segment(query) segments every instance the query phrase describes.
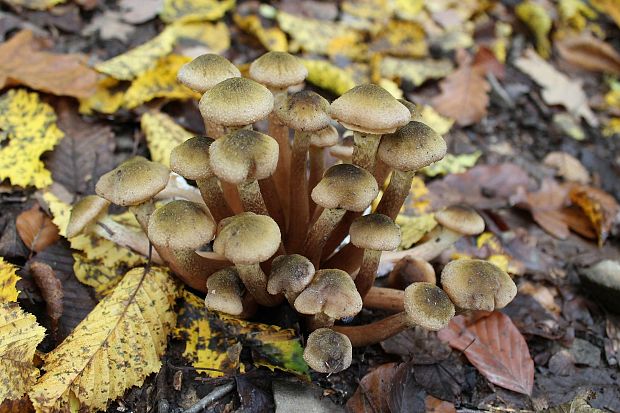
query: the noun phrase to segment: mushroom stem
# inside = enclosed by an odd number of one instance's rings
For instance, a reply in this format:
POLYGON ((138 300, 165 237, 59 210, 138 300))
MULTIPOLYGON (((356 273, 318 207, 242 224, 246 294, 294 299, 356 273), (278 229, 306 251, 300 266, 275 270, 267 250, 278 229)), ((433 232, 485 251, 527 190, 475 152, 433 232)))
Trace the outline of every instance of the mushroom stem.
POLYGON ((344 246, 323 263, 323 267, 328 268, 335 268, 343 270, 351 274, 355 272, 360 266, 364 250, 357 247, 351 243, 344 246))
POLYGON ((129 206, 129 209, 134 215, 144 233, 148 235, 148 223, 151 216, 155 210, 155 206, 154 201, 150 200, 148 201, 137 205, 129 206))
MULTIPOLYGON (((149 255, 149 241, 144 232, 133 231, 115 221, 108 216, 99 220, 93 230, 94 233, 114 243, 127 248, 143 256, 148 257, 149 255)), ((151 262, 158 264, 163 264, 163 261, 156 250, 151 253, 151 262)))
POLYGON ((344 239, 348 236, 350 227, 352 223, 356 218, 360 217, 364 213, 353 211, 348 211, 330 237, 326 243, 322 253, 322 259, 324 260, 332 255, 332 254, 342 243, 344 239))
MULTIPOLYGON (((289 182, 291 150, 289 139, 289 128, 280 122, 273 111, 268 118, 268 134, 276 140, 279 147, 278 162, 274 177, 283 210, 288 212, 289 202, 288 192, 289 182)), ((274 107, 278 107, 280 101, 286 98, 287 94, 287 90, 271 89, 274 96, 274 107)))
POLYGON ((320 328, 331 327, 334 325, 335 319, 326 315, 323 313, 317 313, 317 314, 307 317, 306 322, 306 326, 309 331, 313 331, 320 328))
POLYGON ((257 303, 261 305, 270 307, 278 305, 282 301, 282 297, 269 294, 267 290, 267 277, 260 267, 261 266, 258 263, 254 264, 236 264, 239 275, 248 292, 255 298, 257 303))
POLYGON ((201 256, 192 250, 173 250, 160 246, 154 245, 159 254, 177 276, 188 286, 196 290, 203 292, 207 292, 206 282, 209 276, 215 272, 231 265, 229 261, 221 261, 208 259, 201 256))
POLYGON ((304 242, 309 219, 308 187, 306 173, 307 154, 310 143, 310 136, 307 132, 296 131, 294 137, 292 155, 290 163, 289 212, 288 244, 287 249, 294 253, 300 252, 304 242))
POLYGON ((397 170, 394 170, 391 177, 390 182, 377 207, 376 212, 386 215, 394 220, 399 212, 406 198, 409 194, 415 171, 409 171, 405 172, 397 170))
POLYGON ((239 184, 238 187, 239 193, 244 211, 264 215, 269 215, 265 202, 260 190, 260 187, 256 179, 239 184))
POLYGON ((323 247, 332 232, 344 216, 347 211, 340 208, 325 208, 317 220, 313 225, 309 232, 304 245, 305 256, 308 257, 314 266, 318 267, 323 247))
POLYGON ((372 287, 363 299, 363 304, 365 308, 376 309, 398 312, 404 311, 403 301, 404 303, 404 291, 390 288, 376 287, 372 287))
MULTIPOLYGON (((386 180, 390 174, 392 170, 390 166, 377 157, 375 167, 374 176, 377 181, 380 189, 384 188, 386 180)), ((389 217, 393 219, 395 218, 389 217)))
POLYGON ((352 163, 361 167, 374 174, 376 154, 382 135, 376 134, 363 133, 358 131, 354 131, 354 146, 352 163))
POLYGON ((378 268, 382 251, 368 249, 364 249, 363 256, 359 272, 355 279, 355 284, 358 291, 363 299, 373 285, 376 277, 376 273, 378 268))
POLYGON ((243 208, 237 186, 235 184, 224 181, 220 181, 221 186, 224 198, 234 213, 237 214, 243 212, 243 208))
POLYGON ((196 182, 203 199, 215 221, 217 222, 234 214, 229 206, 219 185, 219 182, 216 176, 212 176, 204 179, 198 179, 196 182))
MULTIPOLYGON (((310 166, 310 171, 307 191, 308 195, 309 195, 311 191, 320 181, 325 170, 325 166, 324 149, 321 147, 310 146, 309 152, 310 152, 309 160, 310 166)), ((317 204, 309 197, 309 216, 311 216, 315 210, 317 204)))
POLYGON ((401 251, 390 252, 384 253, 384 258, 392 263, 409 256, 422 259, 426 261, 430 261, 437 257, 445 250, 455 243, 458 239, 462 238, 462 234, 444 227, 439 226, 430 232, 428 240, 409 249, 401 251))
POLYGON ((276 184, 273 175, 269 177, 258 181, 259 182, 260 190, 270 215, 276 222, 283 233, 285 230, 285 216, 282 207, 276 184))
POLYGON ((360 347, 375 344, 387 339, 409 328, 410 328, 407 316, 405 312, 401 312, 387 317, 383 319, 369 324, 357 326, 338 326, 330 327, 335 331, 344 334, 349 338, 353 347, 360 347))

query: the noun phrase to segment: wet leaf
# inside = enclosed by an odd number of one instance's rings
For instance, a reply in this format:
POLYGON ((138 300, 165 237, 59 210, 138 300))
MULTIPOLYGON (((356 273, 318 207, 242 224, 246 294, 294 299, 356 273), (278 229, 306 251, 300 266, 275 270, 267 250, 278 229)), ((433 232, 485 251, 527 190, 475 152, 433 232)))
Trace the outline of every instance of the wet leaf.
POLYGON ((178 125, 169 115, 159 112, 146 112, 141 119, 141 126, 142 130, 145 134, 152 160, 163 164, 169 166, 170 153, 172 149, 189 139, 193 137, 193 135, 178 125))
POLYGON ((59 239, 59 234, 58 229, 51 220, 40 208, 38 204, 34 204, 32 208, 18 215, 16 222, 16 227, 21 239, 28 248, 32 251, 39 252, 55 242, 59 239))
POLYGON ((168 334, 175 323, 176 315, 172 308, 177 295, 177 287, 167 271, 159 268, 136 268, 127 273, 111 294, 102 300, 85 320, 81 322, 67 339, 45 357, 46 374, 41 377, 28 394, 37 410, 67 409, 71 402, 77 401, 83 409, 104 409, 109 401, 121 396, 128 387, 142 384, 147 375, 159 371, 161 364, 160 358, 165 351, 168 334), (93 386, 84 383, 98 383, 93 386))
POLYGON ((166 23, 192 21, 217 20, 224 16, 224 14, 235 6, 235 0, 164 0, 162 10, 159 15, 162 20, 166 23))
POLYGON ((421 172, 428 176, 433 177, 439 175, 444 175, 462 173, 474 166, 482 154, 479 150, 472 153, 456 155, 448 154, 442 159, 422 169, 421 172))
POLYGON ((352 76, 346 71, 336 66, 325 60, 316 60, 304 59, 303 62, 308 71, 307 81, 314 84, 319 87, 330 91, 339 96, 355 86, 356 86, 356 83, 352 76))
POLYGON ((581 208, 596 230, 600 247, 604 243, 608 236, 620 210, 620 206, 612 196, 601 190, 593 187, 582 185, 577 185, 572 187, 569 194, 570 200, 581 208))
POLYGON ((525 0, 518 4, 515 9, 517 15, 529 28, 534 33, 536 40, 536 47, 537 51, 542 57, 547 58, 550 56, 551 50, 551 45, 548 36, 552 26, 552 20, 548 13, 542 5, 531 0, 525 0))
POLYGON ((17 299, 19 292, 16 288, 16 284, 20 277, 16 273, 17 267, 12 264, 7 262, 0 256, 0 303, 13 302, 17 301, 17 299))
POLYGON ((560 56, 571 64, 586 70, 620 75, 620 54, 610 45, 588 34, 582 34, 579 36, 570 36, 556 42, 560 56))

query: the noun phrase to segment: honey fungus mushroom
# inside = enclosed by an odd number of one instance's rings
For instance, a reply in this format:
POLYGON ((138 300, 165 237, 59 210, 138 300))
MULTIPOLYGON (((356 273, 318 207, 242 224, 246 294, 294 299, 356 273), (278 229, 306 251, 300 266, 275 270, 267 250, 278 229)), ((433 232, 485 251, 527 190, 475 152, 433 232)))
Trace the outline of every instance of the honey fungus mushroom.
POLYGON ((346 335, 334 331, 328 328, 320 328, 310 333, 304 350, 303 357, 307 364, 314 370, 323 373, 336 373, 345 370, 351 365, 352 359, 352 346, 350 341, 346 335))

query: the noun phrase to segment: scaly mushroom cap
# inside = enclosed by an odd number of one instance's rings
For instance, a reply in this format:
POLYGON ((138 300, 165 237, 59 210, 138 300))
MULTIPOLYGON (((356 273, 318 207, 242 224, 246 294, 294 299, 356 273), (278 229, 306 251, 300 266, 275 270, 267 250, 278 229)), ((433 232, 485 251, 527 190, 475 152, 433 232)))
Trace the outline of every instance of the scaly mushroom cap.
POLYGON ((209 154, 209 147, 215 140, 205 136, 197 136, 191 138, 177 146, 171 151, 170 158, 170 166, 171 170, 188 179, 194 180, 207 178, 213 175, 210 165, 209 154))
POLYGON ((149 200, 158 193, 165 188, 169 179, 169 171, 167 167, 161 164, 149 161, 142 156, 136 156, 122 163, 114 169, 103 175, 97 183, 95 189, 97 194, 102 197, 117 205, 124 206, 138 205, 149 200))
POLYGON ((392 168, 402 171, 415 171, 442 159, 445 155, 447 150, 446 141, 432 129, 423 123, 415 121, 411 121, 407 125, 397 129, 395 133, 389 134, 383 136, 377 152, 380 159, 392 168))
POLYGON ((456 306, 466 310, 480 310, 491 311, 505 307, 515 296, 517 292, 516 286, 507 273, 495 265, 486 261, 474 259, 460 259, 448 263, 444 268, 441 275, 441 280, 443 288, 456 306))
POLYGON ((362 212, 367 208, 378 194, 378 186, 376 180, 368 171, 355 165, 349 164, 339 164, 331 167, 325 172, 322 179, 312 191, 311 196, 315 203, 325 208, 341 208, 350 211, 362 212))
POLYGON ((349 339, 346 335, 334 331, 328 328, 320 328, 310 333, 304 350, 303 357, 307 364, 314 370, 323 373, 334 373, 342 371, 348 368, 352 361, 352 345, 349 339))
POLYGON ((352 88, 330 104, 330 115, 348 129, 364 133, 377 134, 392 133, 398 128, 407 124, 411 118, 410 111, 382 87, 372 84, 366 84, 352 88))
POLYGON ((292 293, 298 293, 304 290, 312 280, 315 272, 315 266, 305 257, 298 254, 282 255, 275 258, 272 263, 271 272, 267 285, 267 289, 270 294, 275 295, 285 292, 292 293))
POLYGON ((433 284, 426 282, 418 282, 412 284, 405 289, 404 300, 404 308, 411 326, 418 325, 430 330, 437 331, 447 326, 449 322, 455 314, 455 309, 452 302, 446 293, 440 288, 433 284))
POLYGON ((250 65, 249 72, 251 78, 260 83, 270 88, 283 89, 300 83, 304 81, 308 74, 307 70, 300 59, 288 53, 284 52, 271 51, 261 56, 250 65))
POLYGON ((200 204, 184 200, 175 200, 155 210, 149 219, 148 230, 148 234, 149 238, 154 245, 160 246, 174 250, 178 250, 197 249, 211 241, 215 235, 216 225, 206 208, 200 204))
POLYGON ((86 228, 97 221, 102 216, 106 214, 110 203, 109 201, 96 195, 90 195, 83 198, 75 204, 72 208, 68 224, 66 230, 66 237, 71 238, 81 233, 86 228))
POLYGON ((330 147, 336 145, 338 142, 339 137, 337 129, 332 125, 330 125, 325 128, 318 130, 311 134, 311 140, 310 145, 316 147, 330 147))
POLYGON ((483 218, 474 210, 472 208, 465 206, 458 205, 456 206, 451 206, 439 212, 435 213, 435 219, 440 225, 457 232, 466 235, 476 235, 481 233, 484 231, 485 225, 483 218))
POLYGON ((227 126, 243 126, 251 124, 267 117, 273 108, 274 101, 272 93, 262 85, 250 79, 237 77, 224 80, 205 93, 200 100, 199 107, 203 118, 216 124, 227 126))
POLYGON ((360 312, 362 308, 362 300, 360 295, 356 288, 354 283, 349 274, 344 271, 337 269, 326 269, 317 271, 311 283, 297 298, 294 303, 295 310, 303 314, 317 314, 322 313, 334 319, 339 319, 354 316, 360 312))
POLYGON ((265 261, 275 254, 279 247, 281 240, 281 235, 280 230, 277 224, 271 217, 263 215, 258 215, 250 212, 247 212, 223 219, 219 224, 217 234, 213 246, 214 251, 219 254, 224 255, 227 259, 236 264, 253 264, 265 261))
POLYGON ((240 129, 216 140, 209 148, 211 169, 222 180, 237 184, 250 180, 258 180, 267 178, 273 174, 277 166, 279 150, 278 143, 270 136, 249 129, 240 129))
POLYGON ((228 267, 212 274, 207 281, 207 286, 208 292, 205 300, 205 304, 208 310, 213 311, 217 311, 232 315, 240 315, 243 311, 242 296, 243 290, 242 283, 238 273, 235 267, 228 267))
POLYGON ((227 79, 241 76, 240 72, 237 67, 225 58, 216 54, 204 54, 185 64, 180 68, 177 74, 177 79, 180 83, 197 92, 204 93, 212 88, 219 83, 227 79))
POLYGON ((356 218, 351 225, 349 231, 351 241, 356 247, 365 249, 383 251, 390 251, 395 249, 399 246, 401 239, 401 234, 399 226, 395 224, 393 220, 387 216, 382 214, 375 213, 356 218))
POLYGON ((275 113, 281 123, 295 130, 306 131, 317 131, 327 127, 330 123, 331 118, 328 113, 329 107, 329 102, 318 94, 312 91, 301 91, 287 97, 275 109, 275 113))

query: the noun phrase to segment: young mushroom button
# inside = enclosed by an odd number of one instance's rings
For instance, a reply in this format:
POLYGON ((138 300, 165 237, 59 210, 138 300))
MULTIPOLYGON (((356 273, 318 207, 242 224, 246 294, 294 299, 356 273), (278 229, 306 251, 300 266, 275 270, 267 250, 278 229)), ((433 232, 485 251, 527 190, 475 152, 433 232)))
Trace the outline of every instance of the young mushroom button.
POLYGON ((283 293, 292 306, 296 298, 310 283, 314 277, 315 269, 311 262, 304 256, 296 254, 290 255, 282 255, 275 258, 272 263, 271 270, 267 286, 268 292, 273 295, 283 293))
POLYGON ((208 292, 205 301, 206 308, 212 311, 217 311, 237 316, 243 313, 243 302, 242 300, 243 286, 237 270, 233 267, 227 267, 211 275, 207 281, 207 288, 208 292))
POLYGON ((352 346, 350 341, 346 335, 334 331, 328 328, 320 328, 310 333, 304 350, 303 357, 307 364, 314 370, 323 373, 336 373, 344 370, 348 368, 352 361, 352 346))
POLYGON ((177 74, 177 80, 184 85, 193 90, 200 93, 204 93, 211 89, 219 83, 227 79, 237 77, 241 77, 241 74, 237 67, 225 58, 216 54, 204 54, 183 65, 179 70, 177 74))
POLYGON ((102 216, 106 214, 110 203, 109 201, 96 195, 90 195, 83 198, 75 204, 72 208, 66 231, 66 237, 71 238, 83 232, 86 232, 88 228, 99 220, 102 216))

